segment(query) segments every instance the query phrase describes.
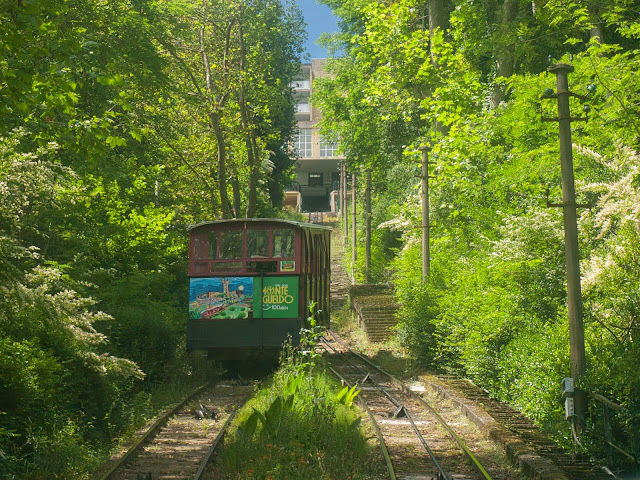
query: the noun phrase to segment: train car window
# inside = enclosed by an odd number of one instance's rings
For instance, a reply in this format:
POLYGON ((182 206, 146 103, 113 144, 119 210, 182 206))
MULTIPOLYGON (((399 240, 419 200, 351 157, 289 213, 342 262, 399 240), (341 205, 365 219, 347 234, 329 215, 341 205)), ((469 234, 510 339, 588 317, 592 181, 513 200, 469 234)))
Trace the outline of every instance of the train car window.
POLYGON ((215 262, 217 263, 212 263, 210 269, 211 273, 230 272, 241 272, 243 267, 243 262, 215 262))
POLYGON ((294 257, 295 232, 290 229, 275 229, 273 235, 273 242, 274 246, 273 257, 286 258, 290 258, 294 257))
POLYGON ((220 241, 220 259, 235 259, 242 258, 242 249, 243 231, 222 231, 220 241))
POLYGON ((267 230, 247 230, 247 258, 264 258, 268 257, 269 231, 267 230))
POLYGON ((213 259, 217 259, 218 257, 218 232, 216 231, 212 231, 211 233, 210 231, 209 242, 209 258, 213 259))
POLYGON ((198 233, 193 236, 194 244, 194 259, 209 259, 209 233, 198 233))

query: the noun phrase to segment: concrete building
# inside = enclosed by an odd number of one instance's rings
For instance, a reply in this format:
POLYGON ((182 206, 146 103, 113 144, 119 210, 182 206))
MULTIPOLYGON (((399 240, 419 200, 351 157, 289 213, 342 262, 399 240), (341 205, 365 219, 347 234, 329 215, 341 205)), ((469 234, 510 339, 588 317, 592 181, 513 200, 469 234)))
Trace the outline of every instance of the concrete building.
POLYGON ((331 192, 339 190, 340 169, 339 165, 345 158, 336 154, 337 144, 322 139, 317 125, 321 118, 321 111, 311 105, 309 99, 313 92, 313 86, 314 80, 326 75, 325 69, 326 59, 312 59, 311 63, 303 64, 300 75, 293 85, 296 95, 297 103, 296 107, 297 131, 294 138, 294 152, 297 156, 295 172, 296 176, 296 182, 290 190, 300 192, 302 211, 310 212, 315 211, 332 211, 330 200, 331 192))

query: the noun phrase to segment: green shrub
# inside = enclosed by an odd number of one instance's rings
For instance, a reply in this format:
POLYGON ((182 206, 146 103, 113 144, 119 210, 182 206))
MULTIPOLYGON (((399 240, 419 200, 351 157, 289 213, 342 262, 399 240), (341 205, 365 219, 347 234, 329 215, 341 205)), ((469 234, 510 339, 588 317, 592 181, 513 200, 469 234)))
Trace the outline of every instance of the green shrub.
POLYGON ((185 290, 187 283, 181 288, 177 286, 174 277, 165 273, 153 272, 130 275, 104 284, 96 294, 101 303, 101 307, 114 318, 108 321, 99 323, 100 330, 108 336, 114 352, 118 355, 134 360, 146 374, 148 382, 165 382, 176 372, 180 372, 177 359, 179 345, 185 334, 186 300, 181 306, 179 302, 181 290, 185 290))

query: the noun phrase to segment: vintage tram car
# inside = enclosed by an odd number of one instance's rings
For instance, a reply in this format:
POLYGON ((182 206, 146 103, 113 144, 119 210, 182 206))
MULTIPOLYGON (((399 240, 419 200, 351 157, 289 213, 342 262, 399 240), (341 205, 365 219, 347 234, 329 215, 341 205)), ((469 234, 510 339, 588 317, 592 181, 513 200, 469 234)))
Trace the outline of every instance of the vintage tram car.
POLYGON ((329 326, 330 310, 330 227, 277 219, 235 219, 204 222, 190 227, 189 265, 188 270, 190 283, 189 314, 187 325, 187 350, 206 350, 211 358, 222 360, 244 360, 257 353, 277 353, 289 335, 295 343, 299 341, 301 328, 307 327, 310 305, 315 305, 317 323, 329 326))

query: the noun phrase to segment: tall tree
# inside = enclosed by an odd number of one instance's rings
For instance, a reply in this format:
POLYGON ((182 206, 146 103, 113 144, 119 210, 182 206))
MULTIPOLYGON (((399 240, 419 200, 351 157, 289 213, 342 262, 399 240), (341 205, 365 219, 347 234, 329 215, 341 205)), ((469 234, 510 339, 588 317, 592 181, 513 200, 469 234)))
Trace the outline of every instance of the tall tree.
MULTIPOLYGON (((177 28, 168 36, 158 33, 158 39, 173 62, 172 74, 178 88, 182 106, 176 106, 190 117, 202 136, 210 136, 217 152, 215 162, 204 160, 209 169, 207 184, 211 189, 211 180, 217 185, 217 192, 208 191, 211 202, 209 215, 225 217, 252 216, 257 212, 259 194, 265 177, 264 162, 269 156, 266 150, 266 144, 276 138, 283 146, 291 134, 294 122, 292 91, 290 85, 299 68, 299 57, 304 34, 301 13, 293 3, 283 5, 279 0, 244 1, 204 0, 183 5, 186 10, 177 28)), ((176 145, 169 146, 193 173, 200 172, 204 166, 196 163, 197 154, 186 153, 176 145)), ((173 16, 177 14, 172 6, 168 6, 165 15, 173 16)), ((200 173, 198 183, 205 179, 200 173)))

